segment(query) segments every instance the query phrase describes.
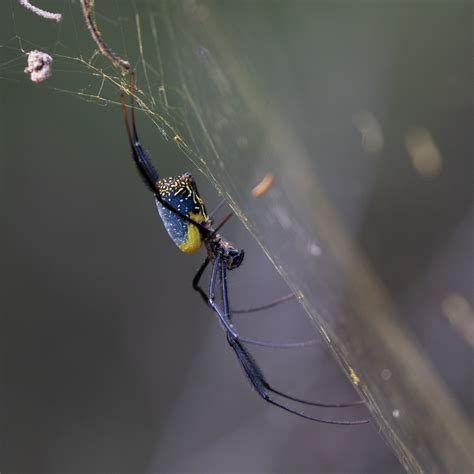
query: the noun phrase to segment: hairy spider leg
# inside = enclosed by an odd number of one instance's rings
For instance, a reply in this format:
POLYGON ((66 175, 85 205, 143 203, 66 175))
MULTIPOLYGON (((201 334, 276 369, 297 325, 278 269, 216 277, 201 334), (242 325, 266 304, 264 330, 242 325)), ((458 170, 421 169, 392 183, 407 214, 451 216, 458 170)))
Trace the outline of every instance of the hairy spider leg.
MULTIPOLYGON (((252 385, 263 400, 293 414, 309 420, 316 421, 321 423, 343 425, 353 425, 366 424, 370 420, 356 420, 352 421, 340 420, 332 420, 315 417, 310 416, 282 404, 271 398, 269 391, 283 398, 313 406, 322 407, 338 407, 353 406, 350 404, 340 404, 338 405, 326 404, 304 401, 294 397, 289 396, 272 388, 266 380, 260 368, 255 360, 248 351, 244 348, 239 340, 231 331, 227 331, 227 341, 234 351, 240 364, 252 385)), ((224 318, 230 323, 229 309, 226 278, 227 267, 219 261, 220 273, 221 290, 224 314, 224 318)))

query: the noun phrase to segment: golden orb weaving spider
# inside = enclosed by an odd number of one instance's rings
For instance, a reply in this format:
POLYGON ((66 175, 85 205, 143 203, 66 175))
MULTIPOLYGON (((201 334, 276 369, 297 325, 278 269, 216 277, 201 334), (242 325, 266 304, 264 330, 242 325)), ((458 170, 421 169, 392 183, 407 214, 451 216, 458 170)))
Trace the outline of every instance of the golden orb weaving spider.
MULTIPOLYGON (((349 407, 362 404, 362 401, 338 404, 310 402, 288 395, 272 387, 267 381, 256 361, 244 344, 250 344, 268 347, 301 347, 309 343, 279 344, 268 343, 242 337, 238 334, 232 323, 228 297, 227 280, 227 272, 239 267, 242 263, 245 251, 237 249, 221 236, 218 232, 233 214, 228 214, 220 224, 214 228, 212 219, 207 213, 204 202, 199 194, 195 181, 189 172, 177 177, 161 178, 139 140, 136 127, 134 96, 134 76, 132 72, 130 89, 131 101, 131 124, 130 126, 124 95, 121 95, 121 105, 133 159, 142 178, 154 196, 159 214, 170 237, 183 252, 190 253, 197 252, 203 244, 207 251, 207 256, 192 281, 193 287, 216 314, 226 335, 227 340, 252 386, 264 401, 300 417, 322 423, 341 425, 356 425, 368 423, 370 420, 333 420, 310 416, 287 405, 280 402, 279 398, 298 403, 318 407, 349 407), (199 282, 204 272, 211 262, 212 268, 208 294, 200 287, 199 282), (216 289, 219 282, 221 305, 216 302, 216 289)), ((271 304, 244 311, 249 312, 269 308, 287 299, 283 298, 271 304)))

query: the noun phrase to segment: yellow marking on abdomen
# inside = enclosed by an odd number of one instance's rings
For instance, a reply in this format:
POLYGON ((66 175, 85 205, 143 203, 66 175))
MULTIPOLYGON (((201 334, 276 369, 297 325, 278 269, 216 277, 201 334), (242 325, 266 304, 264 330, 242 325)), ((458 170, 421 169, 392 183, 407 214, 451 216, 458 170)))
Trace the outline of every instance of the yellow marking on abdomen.
MULTIPOLYGON (((188 222, 187 225, 187 241, 179 245, 180 250, 186 253, 193 253, 197 252, 200 248, 202 243, 202 237, 200 232, 198 228, 194 225, 188 222)), ((202 223, 205 219, 202 213, 197 213, 195 214, 191 213, 190 216, 194 221, 198 223, 202 223)))

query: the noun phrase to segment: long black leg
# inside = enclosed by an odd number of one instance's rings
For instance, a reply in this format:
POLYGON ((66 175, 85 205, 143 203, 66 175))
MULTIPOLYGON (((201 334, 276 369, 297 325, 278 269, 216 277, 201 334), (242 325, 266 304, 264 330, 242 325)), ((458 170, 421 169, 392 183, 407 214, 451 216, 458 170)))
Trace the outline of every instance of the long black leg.
MULTIPOLYGON (((227 333, 227 339, 229 344, 235 352, 240 364, 247 376, 250 382, 257 392, 265 401, 297 416, 310 420, 322 423, 340 425, 353 425, 366 424, 370 420, 356 420, 352 421, 344 420, 331 420, 307 415, 282 404, 271 398, 269 392, 275 393, 288 399, 288 397, 272 389, 264 377, 262 372, 253 358, 237 339, 233 337, 231 333, 227 333)), ((305 402, 308 404, 319 406, 329 406, 320 404, 305 402)), ((289 398, 298 402, 300 400, 289 398)))
POLYGON ((231 319, 229 308, 229 301, 227 287, 227 271, 225 264, 222 264, 221 267, 220 279, 221 285, 221 294, 224 316, 230 323, 231 319))
POLYGON ((266 388, 273 393, 277 395, 287 399, 293 401, 303 404, 321 407, 334 408, 338 408, 351 407, 365 404, 364 400, 359 400, 354 402, 336 403, 338 404, 330 403, 319 403, 315 404, 314 402, 307 401, 287 394, 279 391, 270 386, 266 388))
POLYGON ((208 216, 212 219, 215 215, 226 203, 225 199, 221 199, 221 200, 217 206, 210 212, 208 216))
POLYGON ((153 193, 158 202, 164 207, 185 221, 194 225, 199 229, 203 236, 209 236, 211 232, 205 227, 188 216, 176 209, 169 203, 163 199, 157 187, 159 176, 148 155, 142 146, 139 140, 136 128, 135 117, 134 94, 134 76, 132 72, 131 79, 131 104, 132 126, 129 124, 124 95, 121 95, 121 101, 122 111, 134 161, 142 177, 149 188, 153 193))
POLYGON ((207 306, 209 305, 209 298, 205 291, 200 287, 199 282, 202 276, 210 261, 210 257, 206 257, 205 261, 203 263, 198 270, 192 281, 192 283, 193 289, 197 291, 200 295, 204 301, 207 306))
MULTIPOLYGON (((331 407, 335 408, 340 407, 349 407, 359 405, 365 403, 361 401, 335 404, 312 402, 307 401, 291 396, 272 388, 266 381, 261 371, 256 362, 242 346, 240 343, 245 339, 228 332, 228 340, 230 344, 229 337, 239 343, 240 348, 247 356, 248 363, 251 367, 250 373, 259 374, 264 385, 267 390, 283 398, 304 404, 321 407, 331 407)), ((222 297, 223 313, 224 318, 230 323, 231 322, 229 310, 229 303, 226 278, 227 270, 225 264, 221 263, 220 267, 221 297, 222 297)), ((235 351, 235 347, 231 344, 235 351)))
MULTIPOLYGON (((240 309, 232 309, 231 314, 237 314, 252 313, 262 311, 279 305, 295 297, 294 293, 291 293, 264 305, 259 306, 250 308, 240 309)), ((227 215, 216 228, 213 233, 215 233, 223 227, 230 219, 234 215, 233 211, 227 215)), ((226 202, 223 198, 216 207, 209 215, 211 219, 217 212, 226 202)), ((202 290, 201 290, 193 286, 194 288, 202 294, 202 290)), ((200 274, 198 270, 199 278, 202 274, 202 271, 200 274)), ((208 304, 207 298, 205 303, 208 304)))
MULTIPOLYGON (((265 305, 260 306, 251 308, 233 310, 232 308, 231 313, 234 314, 246 314, 258 312, 277 306, 296 297, 293 293, 292 293, 285 296, 275 300, 265 305)), ((324 404, 322 403, 317 406, 326 407, 349 407, 366 404, 361 400, 357 401, 337 404, 324 404)), ((312 403, 283 393, 271 388, 268 389, 277 395, 278 395, 286 398, 303 404, 307 404, 311 405, 312 403)))
POLYGON ((233 309, 230 311, 234 314, 244 314, 257 312, 265 310, 279 305, 294 298, 295 298, 295 294, 291 293, 264 305, 259 306, 250 308, 240 309, 233 309))
MULTIPOLYGON (((205 292, 199 284, 201 278, 210 261, 209 257, 206 258, 194 277, 192 283, 193 289, 197 291, 205 302, 207 306, 211 306, 215 310, 218 315, 221 320, 222 317, 217 306, 214 301, 214 306, 212 306, 210 302, 210 298, 205 292)), ((286 343, 281 344, 277 343, 269 343, 261 341, 245 338, 238 336, 240 340, 247 343, 261 346, 265 347, 276 348, 294 348, 303 347, 314 344, 319 341, 315 340, 310 341, 295 343, 286 343)), ((217 275, 214 280, 213 286, 215 287, 217 275)))
POLYGON ((229 319, 224 316, 220 308, 215 300, 215 291, 217 282, 218 274, 222 264, 222 256, 218 253, 215 258, 213 264, 209 287, 209 304, 218 316, 221 323, 225 330, 231 334, 236 338, 239 337, 232 325, 229 319))
POLYGON ((228 213, 218 226, 213 230, 211 235, 215 235, 230 219, 230 218, 234 216, 234 212, 232 211, 229 213, 228 213))
POLYGON ((224 329, 230 333, 234 337, 242 342, 259 346, 273 348, 283 348, 288 349, 305 347, 317 343, 317 340, 313 340, 295 343, 274 343, 264 342, 244 337, 238 335, 229 318, 225 316, 222 310, 216 302, 215 299, 215 290, 217 283, 219 268, 220 270, 222 265, 225 269, 220 271, 226 271, 225 263, 222 262, 222 257, 219 253, 214 259, 209 288, 209 304, 217 315, 224 329))
MULTIPOLYGON (((241 309, 232 309, 232 314, 244 314, 257 312, 272 308, 281 304, 295 297, 296 296, 292 293, 263 305, 256 307, 241 309)), ((193 281, 193 288, 200 293, 203 299, 205 299, 206 304, 208 304, 208 299, 205 295, 204 291, 194 283, 197 278, 197 282, 198 282, 206 266, 204 266, 204 269, 199 269, 193 281)), ((230 219, 234 215, 233 211, 227 215, 215 229, 212 233, 215 233, 223 227, 230 219)), ((211 219, 216 213, 226 202, 223 198, 216 207, 209 215, 211 219)))

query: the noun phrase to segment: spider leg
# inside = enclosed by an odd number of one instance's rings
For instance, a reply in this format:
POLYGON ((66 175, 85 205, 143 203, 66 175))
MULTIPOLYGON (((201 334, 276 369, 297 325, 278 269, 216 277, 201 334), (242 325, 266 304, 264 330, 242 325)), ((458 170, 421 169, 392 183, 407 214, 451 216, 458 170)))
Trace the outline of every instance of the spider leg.
MULTIPOLYGON (((211 275, 212 285, 210 289, 210 293, 214 302, 215 297, 215 288, 217 280, 217 272, 220 264, 221 269, 221 288, 224 307, 223 315, 218 306, 214 303, 213 309, 215 310, 222 322, 222 315, 230 324, 230 318, 226 277, 226 269, 225 264, 221 262, 221 258, 219 255, 214 262, 213 267, 213 275, 211 275)), ((356 402, 336 404, 316 403, 306 401, 285 394, 274 389, 267 384, 264 389, 289 400, 304 404, 322 407, 349 407, 365 403, 361 401, 356 402)), ((209 305, 211 300, 199 285, 199 281, 210 262, 210 258, 208 256, 198 270, 193 280, 193 288, 200 293, 206 304, 209 305)), ((248 339, 242 338, 236 334, 237 338, 233 337, 231 333, 226 330, 228 341, 230 336, 235 340, 239 340, 244 342, 248 339)), ((258 367, 254 362, 254 371, 260 372, 260 380, 265 380, 258 367)), ((262 393, 252 381, 253 379, 246 370, 247 375, 260 395, 262 393)), ((267 343, 259 343, 259 341, 248 340, 251 343, 257 343, 267 346, 267 343)), ((271 347, 279 347, 279 345, 271 344, 271 347)), ((232 344, 231 345, 236 353, 239 349, 234 348, 232 344)), ((240 345, 241 351, 245 352, 245 349, 240 345)), ((222 323, 225 329, 226 324, 222 323)), ((252 360, 250 356, 246 356, 252 360)), ((241 360, 238 354, 239 361, 241 360)))
POLYGON ((215 258, 213 264, 210 282, 209 287, 209 298, 208 300, 209 304, 218 316, 222 326, 225 330, 231 334, 236 338, 239 338, 229 318, 226 318, 218 305, 215 300, 215 290, 217 282, 218 270, 226 264, 222 265, 222 257, 220 253, 218 253, 215 258))
POLYGON ((221 200, 215 208, 210 212, 208 216, 212 219, 213 217, 226 203, 225 199, 221 199, 221 200))
MULTIPOLYGON (((264 377, 262 372, 255 361, 248 351, 244 348, 240 342, 229 333, 227 333, 227 341, 234 351, 242 368, 246 374, 250 382, 262 399, 267 402, 293 414, 306 419, 322 423, 340 425, 356 425, 368 423, 368 419, 351 421, 345 420, 333 420, 310 416, 280 403, 272 398, 269 392, 272 392, 291 400, 299 401, 299 400, 288 397, 272 389, 264 377)), ((306 402, 308 404, 316 406, 327 406, 329 405, 306 402)))
POLYGON ((197 291, 200 295, 204 301, 207 306, 209 306, 209 297, 201 287, 199 284, 199 282, 202 276, 210 261, 210 257, 206 257, 205 261, 203 263, 198 270, 193 279, 192 282, 193 289, 197 291))
MULTIPOLYGON (((257 381, 260 380, 266 390, 288 400, 308 405, 323 407, 331 407, 335 408, 356 406, 365 403, 361 401, 335 404, 333 404, 307 401, 291 396, 272 388, 266 381, 261 371, 256 362, 240 343, 246 340, 227 331, 227 338, 229 343, 236 353, 241 364, 248 376, 260 395, 264 398, 258 387, 262 385, 257 381), (241 363, 244 358, 247 362, 245 364, 241 363), (256 386, 251 380, 257 380, 256 386), (248 371, 244 367, 250 367, 248 371), (253 373, 253 377, 249 376, 253 373)), ((230 323, 229 303, 226 278, 227 270, 225 264, 220 263, 221 271, 221 292, 224 318, 230 323)))
POLYGON ((234 212, 232 211, 229 213, 228 213, 225 217, 215 229, 213 230, 211 235, 215 235, 230 219, 232 216, 233 218, 234 212))
POLYGON ((150 159, 147 153, 141 144, 137 132, 135 118, 135 106, 134 99, 135 95, 134 80, 134 75, 132 72, 131 77, 131 85, 130 89, 131 99, 131 127, 129 122, 124 95, 121 95, 121 106, 130 146, 135 164, 140 174, 147 185, 154 195, 157 201, 164 207, 185 221, 195 225, 204 236, 208 236, 211 232, 201 224, 173 207, 170 203, 163 199, 157 187, 159 178, 159 174, 150 159))
POLYGON ((339 408, 350 407, 364 405, 366 403, 362 400, 352 402, 334 403, 319 403, 321 402, 316 403, 301 399, 287 394, 279 391, 270 386, 266 388, 273 393, 283 398, 303 404, 321 407, 332 408, 339 408))
POLYGON ((125 101, 125 97, 122 93, 121 98, 121 107, 129 141, 131 147, 133 160, 142 178, 151 191, 155 194, 157 193, 156 184, 159 179, 159 174, 140 143, 136 130, 134 108, 134 95, 133 81, 132 83, 131 90, 132 98, 132 102, 131 106, 132 110, 132 127, 130 127, 125 101))
POLYGON ((277 306, 296 297, 293 293, 289 293, 291 294, 286 295, 268 303, 267 304, 255 307, 242 309, 232 309, 232 314, 244 314, 258 312, 277 306))
MULTIPOLYGON (((218 271, 220 267, 222 272, 226 272, 225 263, 222 262, 222 257, 219 253, 214 260, 209 287, 209 296, 208 303, 217 315, 224 330, 228 332, 237 339, 242 342, 259 346, 273 348, 283 348, 288 349, 305 347, 317 343, 319 340, 313 340, 294 343, 278 343, 264 342, 240 336, 236 331, 230 320, 229 316, 225 316, 224 313, 215 300, 215 290, 217 283, 218 271)), ((226 291, 226 284, 225 287, 225 292, 226 291)))
MULTIPOLYGON (((279 305, 295 297, 294 293, 290 293, 267 304, 255 307, 242 309, 233 309, 231 314, 239 314, 259 312, 279 305)), ((204 296, 205 294, 203 290, 195 284, 196 279, 198 282, 205 268, 205 265, 203 269, 199 269, 193 281, 193 288, 200 293, 204 300, 204 297, 207 305, 208 303, 208 298, 204 296)), ((214 234, 224 226, 230 219, 234 214, 232 210, 221 222, 212 233, 214 234)), ((226 202, 223 198, 209 215, 211 219, 226 202)))
MULTIPOLYGON (((262 311, 279 305, 295 297, 296 296, 292 293, 284 296, 264 305, 259 306, 250 308, 232 310, 232 313, 238 314, 251 313, 262 311)), ((224 226, 230 219, 234 214, 232 210, 221 222, 215 229, 212 234, 214 234, 224 226)), ((211 217, 225 204, 225 200, 222 200, 209 216, 211 217)), ((199 291, 196 287, 195 290, 199 291)))

